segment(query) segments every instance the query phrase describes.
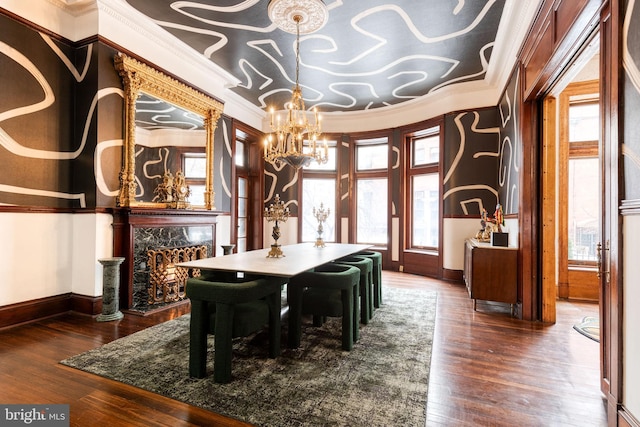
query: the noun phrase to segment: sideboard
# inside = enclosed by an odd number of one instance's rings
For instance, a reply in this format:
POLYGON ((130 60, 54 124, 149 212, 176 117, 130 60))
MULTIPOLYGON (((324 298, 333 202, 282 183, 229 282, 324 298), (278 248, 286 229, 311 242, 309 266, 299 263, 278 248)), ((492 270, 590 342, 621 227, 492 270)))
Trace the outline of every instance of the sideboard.
POLYGON ((501 302, 510 304, 512 312, 518 296, 517 289, 517 272, 518 268, 517 257, 517 248, 493 246, 488 243, 480 242, 476 239, 469 239, 465 241, 464 264, 464 281, 469 294, 473 301, 473 308, 476 309, 476 300, 501 302))

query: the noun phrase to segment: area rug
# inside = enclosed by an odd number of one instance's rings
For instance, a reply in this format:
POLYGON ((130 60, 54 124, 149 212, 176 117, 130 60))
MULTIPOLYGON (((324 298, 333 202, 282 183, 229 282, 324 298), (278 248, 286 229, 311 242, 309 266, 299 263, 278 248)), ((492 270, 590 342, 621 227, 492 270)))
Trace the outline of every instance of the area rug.
POLYGON ((436 294, 432 292, 383 287, 383 305, 375 311, 373 319, 366 325, 361 325, 361 337, 350 352, 342 351, 340 339, 340 319, 330 319, 320 328, 313 327, 310 319, 304 318, 301 347, 294 350, 286 348, 286 321, 283 322, 282 355, 275 359, 268 359, 268 336, 265 332, 233 341, 232 381, 228 384, 216 384, 213 380, 213 336, 209 337, 208 377, 199 380, 188 377, 189 314, 147 329, 62 361, 62 364, 128 384, 259 426, 425 426, 427 393, 436 308, 436 294))
POLYGON ((600 332, 599 319, 595 317, 589 316, 585 316, 581 322, 574 325, 573 328, 580 333, 585 336, 597 342, 601 341, 600 340, 600 332))

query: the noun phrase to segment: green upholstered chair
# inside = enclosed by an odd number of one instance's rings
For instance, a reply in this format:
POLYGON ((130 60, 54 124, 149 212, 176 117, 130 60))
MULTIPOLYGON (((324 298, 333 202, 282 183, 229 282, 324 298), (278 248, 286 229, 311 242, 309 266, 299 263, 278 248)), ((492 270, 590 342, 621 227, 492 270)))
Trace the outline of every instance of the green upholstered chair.
POLYGON ((379 308, 382 303, 382 280, 381 276, 382 268, 382 254, 378 252, 374 251, 362 251, 355 254, 355 256, 366 257, 371 258, 373 262, 373 298, 374 308, 379 308))
POLYGON ((298 348, 300 344, 301 334, 302 315, 313 315, 315 325, 321 324, 324 317, 342 317, 342 350, 350 351, 359 337, 359 291, 360 269, 350 266, 330 263, 318 267, 311 271, 301 273, 291 278, 288 285, 289 319, 288 343, 290 348, 298 348))
POLYGON ((353 266, 360 270, 360 320, 363 324, 367 324, 373 315, 374 304, 373 301, 373 277, 372 273, 373 269, 373 262, 371 258, 356 256, 347 256, 334 261, 339 264, 343 264, 353 266))
POLYGON ((282 279, 272 279, 251 277, 239 279, 232 275, 206 275, 207 281, 197 277, 188 279, 185 292, 191 301, 189 372, 190 376, 200 378, 206 376, 207 335, 214 334, 214 382, 227 383, 231 380, 232 337, 246 336, 263 328, 268 324, 269 328, 269 356, 275 359, 280 353, 280 340, 281 326, 280 321, 282 279))

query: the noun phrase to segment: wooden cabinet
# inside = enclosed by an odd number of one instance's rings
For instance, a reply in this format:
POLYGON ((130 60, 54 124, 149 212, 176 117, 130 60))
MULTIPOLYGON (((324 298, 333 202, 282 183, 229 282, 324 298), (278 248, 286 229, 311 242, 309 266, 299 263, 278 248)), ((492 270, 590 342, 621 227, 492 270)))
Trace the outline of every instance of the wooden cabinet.
POLYGON ((475 239, 469 239, 465 241, 464 263, 464 281, 470 296, 474 301, 474 311, 476 307, 476 300, 481 300, 501 302, 513 305, 517 303, 517 248, 509 247, 496 247, 486 243, 479 242, 475 239))

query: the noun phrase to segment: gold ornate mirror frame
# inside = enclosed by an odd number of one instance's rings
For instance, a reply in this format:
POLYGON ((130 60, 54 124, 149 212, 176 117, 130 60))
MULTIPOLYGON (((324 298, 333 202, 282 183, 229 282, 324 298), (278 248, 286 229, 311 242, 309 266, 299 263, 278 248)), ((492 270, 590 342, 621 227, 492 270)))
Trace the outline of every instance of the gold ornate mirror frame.
POLYGON ((115 67, 118 71, 123 81, 125 96, 125 137, 123 155, 123 165, 120 174, 120 192, 116 201, 118 206, 128 207, 132 206, 147 207, 167 207, 166 203, 140 202, 135 200, 136 189, 135 174, 135 128, 136 102, 141 92, 152 95, 193 112, 203 117, 206 134, 206 166, 207 170, 205 182, 205 209, 210 210, 215 209, 214 202, 213 179, 213 138, 217 123, 223 110, 222 103, 140 62, 119 52, 114 59, 115 67))

